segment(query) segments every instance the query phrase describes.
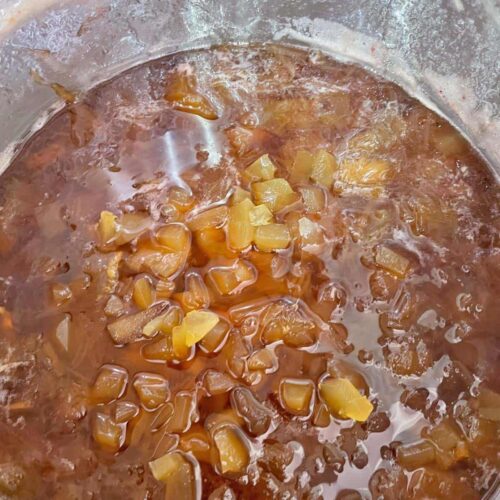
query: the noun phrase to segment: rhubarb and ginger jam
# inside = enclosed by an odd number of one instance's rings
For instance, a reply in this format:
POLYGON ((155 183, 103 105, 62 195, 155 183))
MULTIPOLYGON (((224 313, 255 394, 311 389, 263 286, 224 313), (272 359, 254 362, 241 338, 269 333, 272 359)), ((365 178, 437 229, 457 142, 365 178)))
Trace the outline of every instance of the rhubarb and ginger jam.
POLYGON ((71 103, 31 140, 0 180, 0 497, 26 499, 298 499, 478 499, 494 485, 500 465, 500 289, 499 188, 483 162, 451 126, 396 87, 354 66, 340 64, 318 53, 271 45, 212 49, 171 56, 131 70, 71 103))

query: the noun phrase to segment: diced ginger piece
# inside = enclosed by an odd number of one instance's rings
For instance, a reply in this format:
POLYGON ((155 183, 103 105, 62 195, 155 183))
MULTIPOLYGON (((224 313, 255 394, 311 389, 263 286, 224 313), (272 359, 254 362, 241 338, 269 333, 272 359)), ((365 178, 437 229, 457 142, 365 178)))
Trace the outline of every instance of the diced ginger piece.
POLYGON ((173 205, 178 212, 182 213, 186 212, 192 208, 195 203, 194 196, 187 190, 179 186, 175 186, 170 189, 168 193, 168 200, 171 205, 173 205))
POLYGON ((168 87, 164 99, 171 103, 176 110, 197 115, 208 120, 214 120, 218 118, 216 110, 211 102, 204 96, 198 92, 196 88, 197 84, 194 75, 185 73, 178 73, 168 87))
POLYGON ((251 209, 249 214, 250 220, 250 224, 255 227, 269 224, 273 222, 273 214, 266 205, 262 204, 255 207, 251 209))
POLYGON ((64 304, 72 298, 72 293, 71 289, 67 284, 59 283, 54 283, 52 286, 52 296, 54 301, 57 306, 64 304))
POLYGON ((173 328, 181 323, 183 315, 182 310, 178 307, 172 306, 163 314, 155 318, 145 325, 143 329, 143 335, 147 337, 152 337, 155 333, 159 332, 165 334, 170 334, 173 328))
POLYGON ((220 321, 206 334, 204 338, 199 341, 198 345, 206 352, 211 353, 215 353, 221 350, 225 343, 228 337, 230 326, 228 322, 220 318, 220 321))
POLYGON ((247 363, 249 369, 253 371, 263 371, 269 373, 276 370, 278 364, 276 356, 272 350, 268 349, 261 349, 252 353, 247 363))
POLYGON ((320 403, 316 408, 313 415, 313 424, 317 427, 327 427, 330 423, 331 418, 327 407, 324 403, 320 403))
POLYGON ((243 438, 241 431, 228 425, 216 430, 213 435, 213 439, 219 455, 221 474, 240 474, 244 473, 250 461, 249 449, 243 438))
POLYGON ((197 231, 195 234, 195 240, 198 247, 205 255, 211 258, 225 257, 230 259, 238 257, 236 253, 228 248, 228 244, 226 242, 226 232, 221 228, 208 228, 201 231, 197 231))
POLYGON ((291 236, 288 227, 284 224, 267 224, 269 225, 260 226, 256 228, 254 241, 258 249, 262 251, 269 252, 276 250, 288 248, 291 240, 291 236))
POLYGON ((100 215, 98 226, 98 230, 102 244, 107 245, 115 238, 117 230, 117 216, 109 211, 102 211, 100 215))
POLYGON ((393 174, 393 169, 390 163, 384 160, 369 160, 365 158, 353 160, 348 160, 343 163, 341 167, 341 179, 345 182, 349 184, 364 186, 369 186, 383 184, 392 178, 393 174))
POLYGON ((151 220, 148 214, 144 213, 125 213, 117 220, 117 227, 116 236, 113 241, 118 245, 125 245, 136 238, 147 230, 148 230, 151 224, 151 220))
POLYGON ((190 430, 182 434, 180 438, 179 445, 180 449, 185 452, 193 455, 200 461, 207 463, 211 463, 211 448, 210 439, 207 432, 203 428, 193 427, 190 430))
POLYGON ((200 311, 191 311, 187 313, 180 326, 174 327, 172 331, 173 348, 176 355, 181 359, 186 357, 190 347, 194 346, 199 341, 205 337, 215 326, 219 321, 219 316, 212 312, 199 310, 200 311))
POLYGON ((144 327, 155 318, 163 313, 167 309, 168 304, 164 302, 156 304, 145 310, 128 316, 121 317, 115 321, 107 325, 107 328, 113 340, 117 344, 125 344, 139 339, 142 335, 144 327))
POLYGON ((170 298, 175 289, 175 284, 173 281, 165 280, 158 280, 155 291, 156 293, 156 297, 159 299, 166 299, 170 298))
POLYGON ((251 200, 251 193, 248 191, 238 186, 237 186, 234 191, 230 198, 231 206, 232 206, 236 205, 240 203, 244 200, 247 199, 251 200))
POLYGON ((144 407, 150 410, 157 408, 167 401, 170 394, 168 381, 162 376, 157 374, 144 372, 136 375, 133 386, 140 400, 144 407))
POLYGON ((173 413, 167 424, 167 432, 178 433, 182 433, 188 430, 191 425, 192 416, 195 409, 196 402, 195 397, 191 393, 183 391, 176 394, 174 400, 174 406, 173 413))
POLYGON ((320 212, 325 208, 326 204, 326 196, 324 191, 321 187, 317 186, 304 186, 299 189, 307 213, 316 213, 320 212))
POLYGON ((256 277, 256 271, 249 263, 243 260, 238 260, 232 267, 220 267, 214 268, 209 271, 208 275, 218 293, 222 295, 229 295, 233 293, 238 292, 244 287, 255 281, 256 277))
POLYGON ((209 393, 213 396, 223 394, 229 392, 235 385, 235 381, 229 376, 223 373, 219 372, 215 370, 208 370, 205 374, 204 378, 204 382, 205 386, 209 393))
POLYGON ((159 339, 145 345, 142 350, 142 354, 145 359, 153 361, 171 361, 177 358, 174 352, 172 335, 166 335, 159 338, 159 339))
POLYGON ((298 220, 298 230, 302 245, 304 246, 309 245, 319 245, 323 243, 324 239, 323 234, 321 228, 317 223, 312 221, 306 217, 303 217, 298 220))
POLYGON ((315 183, 329 189, 333 182, 335 174, 338 168, 336 161, 334 156, 325 150, 322 149, 315 153, 313 158, 312 169, 310 176, 315 183))
POLYGON ((97 403, 110 403, 110 402, 120 398, 124 393, 128 382, 128 374, 126 369, 116 365, 106 364, 100 368, 91 391, 92 397, 97 403))
POLYGON ((182 452, 176 451, 171 451, 166 454, 150 462, 149 467, 154 477, 159 481, 165 483, 165 499, 186 500, 196 500, 201 497, 197 483, 194 465, 182 452))
POLYGON ((188 252, 190 247, 190 242, 191 236, 187 227, 181 223, 171 223, 159 229, 156 234, 156 238, 158 242, 172 252, 188 252))
POLYGON ((309 414, 314 391, 314 386, 313 382, 309 380, 288 378, 284 378, 281 382, 280 387, 280 395, 282 406, 288 411, 297 415, 305 415, 309 414))
POLYGON ((273 179, 276 171, 276 167, 270 158, 268 154, 265 154, 260 157, 244 170, 243 177, 250 182, 268 180, 273 179))
POLYGON ((139 407, 135 404, 131 402, 127 401, 121 401, 116 403, 114 410, 114 419, 116 423, 124 423, 128 422, 137 416, 139 412, 139 407))
POLYGON ((94 418, 92 424, 92 435, 95 441, 104 449, 109 452, 114 453, 118 451, 124 443, 125 437, 125 430, 124 426, 117 423, 113 420, 111 416, 101 413, 97 413, 94 418))
POLYGON ((288 182, 285 179, 279 178, 269 180, 260 182, 256 182, 252 184, 252 194, 256 204, 266 204, 271 211, 275 213, 297 201, 297 196, 288 182))
POLYGON ((153 293, 150 281, 144 277, 137 280, 134 284, 133 295, 133 299, 136 305, 141 309, 146 309, 152 304, 154 300, 153 293))
POLYGON ((351 381, 345 378, 328 378, 321 382, 319 387, 321 396, 329 408, 331 413, 340 418, 352 419, 360 422, 365 422, 373 411, 373 405, 367 398, 361 394, 351 381))
POLYGON ((229 242, 230 247, 236 250, 243 250, 251 245, 254 235, 254 228, 251 224, 250 217, 250 213, 254 206, 254 205, 250 199, 245 199, 229 209, 229 218, 227 230, 228 244, 229 242))
POLYGON ((185 311, 189 311, 206 308, 210 305, 210 297, 209 292, 201 276, 195 272, 189 272, 185 279, 185 291, 183 292, 174 294, 173 298, 179 301, 180 304, 185 311))
POLYGON ((200 231, 209 228, 218 228, 223 226, 226 222, 228 218, 228 207, 225 205, 220 205, 215 207, 190 215, 187 221, 188 228, 192 231, 200 231))
POLYGON ((434 463, 436 456, 436 451, 434 446, 429 441, 425 440, 420 442, 398 447, 396 453, 398 463, 405 468, 409 470, 413 470, 434 463))
POLYGON ((380 244, 376 249, 375 254, 375 262, 377 266, 391 273, 399 278, 404 278, 408 273, 410 265, 410 261, 405 257, 394 251, 390 248, 380 244))
POLYGON ((292 165, 289 170, 290 176, 290 181, 293 183, 307 182, 309 179, 312 173, 314 157, 311 153, 305 150, 299 150, 296 154, 292 165))

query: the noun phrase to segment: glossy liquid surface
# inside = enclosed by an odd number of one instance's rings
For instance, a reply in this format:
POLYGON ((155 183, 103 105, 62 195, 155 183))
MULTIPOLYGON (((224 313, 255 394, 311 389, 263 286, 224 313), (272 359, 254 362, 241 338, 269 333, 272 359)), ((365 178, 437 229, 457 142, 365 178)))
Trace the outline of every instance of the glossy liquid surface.
POLYGON ((499 346, 500 290, 499 190, 484 164, 452 128, 394 85, 378 80, 361 68, 337 63, 320 54, 273 46, 244 48, 220 48, 174 56, 136 68, 88 94, 56 117, 33 139, 0 181, 0 493, 17 498, 371 498, 479 498, 494 481, 499 468, 500 394, 499 346), (320 384, 333 380, 346 380, 371 407, 368 418, 345 418, 352 408, 333 408, 320 384), (218 323, 207 335, 198 324, 195 333, 203 337, 191 346, 172 346, 188 311, 216 313, 218 323), (240 222, 233 209, 247 199, 270 210, 251 227, 240 222), (255 185, 275 178, 288 190, 275 205, 255 185), (174 466, 162 480, 149 463, 166 455, 174 466), (168 313, 160 327, 150 321, 168 313))

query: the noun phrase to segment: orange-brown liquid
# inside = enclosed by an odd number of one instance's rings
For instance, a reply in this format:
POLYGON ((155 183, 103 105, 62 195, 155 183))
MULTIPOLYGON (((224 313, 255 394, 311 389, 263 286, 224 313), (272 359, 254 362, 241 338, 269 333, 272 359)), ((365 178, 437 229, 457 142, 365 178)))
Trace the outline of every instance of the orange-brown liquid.
POLYGON ((493 483, 500 465, 500 386, 499 355, 500 283, 499 188, 481 160, 450 126, 396 87, 356 67, 340 64, 319 54, 276 46, 220 48, 172 56, 134 69, 95 90, 54 118, 24 149, 0 181, 0 492, 18 498, 196 498, 383 498, 480 498, 493 483), (255 194, 245 169, 266 153, 277 169, 273 177, 287 180, 293 191, 289 204, 272 215, 291 238, 284 248, 265 252, 255 244, 237 250, 228 244, 228 214, 200 223, 196 215, 208 208, 234 206, 236 186, 255 194), (170 330, 149 338, 140 332, 114 343, 108 325, 157 305, 183 313, 206 309, 219 315, 218 327, 181 357, 172 352, 170 330), (349 380, 374 407, 366 422, 342 418, 326 404, 318 386, 325 378, 349 380), (188 232, 186 251, 170 273, 137 261, 142 252, 173 255, 161 245, 158 230, 175 223, 188 232), (184 485, 175 492, 153 476, 148 463, 177 449, 185 462, 184 485), (234 432, 248 459, 237 471, 225 471, 216 431, 221 426, 234 432), (130 219, 133 237, 105 242, 96 228, 103 210, 130 219), (283 402, 283 380, 299 379, 313 388, 307 408, 295 413, 283 402), (323 154, 331 163, 333 179, 292 175, 301 155, 309 159, 323 154), (222 291, 212 272, 222 267, 232 280, 236 263, 243 261, 249 273, 238 287, 222 291), (160 376, 151 399, 140 395, 145 374, 160 376), (103 368, 119 379, 118 387, 98 380, 103 368), (305 218, 317 232, 310 242, 302 230, 305 218), (138 279, 146 278, 146 294, 134 293, 138 279), (393 251, 395 268, 379 252, 393 251), (306 193, 318 195, 308 205, 306 193))

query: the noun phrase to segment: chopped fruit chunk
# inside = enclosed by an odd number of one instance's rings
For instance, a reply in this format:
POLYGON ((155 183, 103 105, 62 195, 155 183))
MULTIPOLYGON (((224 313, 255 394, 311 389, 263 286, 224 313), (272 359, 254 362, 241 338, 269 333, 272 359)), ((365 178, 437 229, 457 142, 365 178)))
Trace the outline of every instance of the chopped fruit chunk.
POLYGON ((232 378, 225 374, 214 370, 208 370, 204 377, 204 382, 206 387, 208 391, 212 396, 222 394, 230 391, 234 386, 235 382, 232 378))
POLYGON ((171 281, 162 280, 158 280, 155 291, 156 293, 156 297, 159 299, 166 299, 170 298, 175 289, 175 283, 171 281))
POLYGON ((229 220, 227 230, 229 246, 236 250, 243 250, 250 246, 254 237, 254 228, 251 224, 250 216, 251 210, 255 207, 250 199, 245 199, 229 209, 229 220))
POLYGON ((187 221, 187 225, 191 231, 199 231, 211 228, 220 228, 227 222, 229 211, 227 205, 220 205, 197 213, 190 216, 187 221))
POLYGON ((312 245, 319 245, 323 243, 324 239, 322 231, 320 226, 306 217, 303 217, 298 220, 298 232, 303 246, 312 245))
POLYGON ((176 357, 173 346, 173 335, 165 335, 151 343, 144 346, 142 352, 145 359, 155 361, 163 360, 164 361, 173 361, 176 357))
POLYGON ((219 316, 213 312, 199 310, 201 311, 191 311, 187 313, 180 326, 173 327, 174 349, 175 351, 184 352, 184 350, 181 346, 183 342, 186 348, 193 346, 207 335, 215 326, 219 321, 219 316))
POLYGON ((218 118, 217 113, 212 103, 204 96, 196 90, 196 80, 193 75, 180 73, 174 77, 173 82, 169 85, 165 94, 165 99, 173 105, 174 109, 182 112, 191 113, 199 116, 208 120, 214 120, 218 118))
POLYGON ((137 280, 134 285, 133 296, 134 301, 137 306, 141 309, 146 309, 152 304, 154 299, 150 281, 144 277, 137 280))
POLYGON ((350 380, 343 378, 330 378, 321 382, 319 387, 321 396, 328 406, 330 410, 336 417, 343 418, 349 418, 361 422, 365 422, 373 411, 373 406, 369 400, 359 392, 359 390, 354 386, 350 380))
POLYGON ((333 182, 335 173, 338 167, 334 156, 329 153, 325 150, 320 150, 313 156, 312 169, 310 176, 315 183, 324 187, 329 188, 333 182))
POLYGON ((112 241, 119 245, 125 245, 136 238, 147 230, 148 230, 151 224, 151 220, 147 214, 139 213, 124 213, 118 220, 116 238, 112 241))
POLYGON ((188 252, 190 245, 190 233, 188 229, 184 224, 178 223, 171 223, 159 229, 156 234, 156 238, 160 244, 166 247, 170 252, 188 252))
POLYGON ((262 251, 269 252, 281 249, 284 249, 288 247, 291 241, 291 236, 287 226, 283 224, 269 224, 267 225, 256 227, 255 238, 255 243, 258 249, 262 251))
POLYGON ((299 189, 307 213, 316 213, 320 212, 325 208, 326 204, 326 196, 324 191, 321 187, 315 186, 304 186, 299 189))
POLYGON ((186 275, 185 282, 185 292, 177 293, 173 295, 174 299, 178 300, 180 304, 185 311, 189 311, 206 308, 210 305, 210 295, 202 277, 197 272, 191 272, 186 275))
POLYGON ((435 447, 428 441, 421 441, 421 442, 409 445, 397 447, 397 460, 402 466, 409 470, 413 470, 430 464, 435 461, 435 447))
POLYGON ((175 209, 182 213, 186 212, 192 208, 195 202, 193 195, 187 190, 181 187, 176 186, 170 189, 168 193, 168 199, 169 203, 173 205, 175 209))
POLYGON ((220 318, 219 322, 206 334, 204 338, 199 341, 198 345, 206 352, 211 353, 215 353, 221 350, 225 343, 227 339, 230 328, 229 322, 220 318))
POLYGON ((227 244, 225 231, 221 228, 218 229, 214 228, 209 228, 204 230, 196 232, 194 236, 195 236, 196 245, 207 257, 212 258, 224 257, 229 258, 236 258, 237 254, 228 248, 229 242, 227 244))
POLYGON ((184 265, 186 256, 180 253, 176 253, 164 252, 147 248, 141 248, 135 253, 128 256, 126 262, 131 271, 135 273, 143 273, 141 272, 151 273, 160 279, 166 279, 171 277, 177 273, 184 265))
POLYGON ((173 306, 168 309, 168 311, 152 320, 145 325, 142 332, 144 336, 151 337, 158 332, 165 334, 170 334, 173 328, 181 323, 183 315, 181 309, 175 306, 173 306))
POLYGON ((228 295, 238 292, 256 280, 256 270, 247 262, 239 259, 232 267, 220 267, 214 268, 209 271, 208 276, 217 292, 222 295, 228 295))
POLYGON ((114 419, 116 423, 120 424, 128 422, 134 418, 139 414, 139 407, 135 404, 131 402, 127 401, 121 401, 116 403, 114 410, 114 419))
POLYGON ((108 211, 101 211, 100 217, 98 225, 98 229, 101 241, 104 245, 108 244, 115 238, 117 230, 117 216, 112 213, 108 211))
POLYGON ((243 474, 250 462, 250 456, 248 447, 244 440, 240 431, 228 425, 218 429, 214 432, 213 437, 219 456, 221 474, 243 474))
POLYGON ((125 344, 139 339, 142 335, 144 327, 155 318, 163 313, 168 308, 168 303, 165 302, 156 304, 145 310, 138 313, 121 318, 107 325, 107 328, 113 340, 117 344, 125 344))
POLYGON ((310 413, 312 399, 314 394, 314 386, 313 382, 309 380, 285 378, 281 381, 280 388, 280 395, 282 406, 291 413, 304 416, 310 413))
POLYGON ((191 425, 192 416, 195 409, 196 403, 195 397, 190 392, 180 392, 175 395, 173 413, 167 424, 167 431, 174 433, 182 433, 188 430, 191 425))
POLYGON ((152 373, 138 373, 134 379, 133 386, 143 406, 148 409, 155 409, 166 402, 170 394, 168 382, 165 378, 160 375, 152 373))
POLYGON ((278 178, 266 181, 253 183, 252 186, 252 192, 255 203, 259 205, 263 204, 267 205, 270 210, 275 213, 295 202, 298 199, 290 185, 285 179, 278 178))
POLYGON ((121 397, 124 393, 127 385, 128 377, 127 371, 122 367, 110 364, 101 366, 96 379, 92 388, 92 397, 99 403, 108 403, 121 397))
POLYGON ((180 438, 179 446, 181 450, 187 453, 191 453, 193 455, 200 461, 207 463, 211 463, 211 445, 209 435, 204 429, 194 426, 188 431, 182 434, 180 438))
POLYGON ((374 160, 360 159, 358 160, 346 160, 341 167, 341 179, 345 182, 349 184, 364 186, 368 186, 382 184, 386 182, 392 178, 393 172, 391 164, 384 160, 374 160))
POLYGON ((290 174, 290 181, 293 183, 307 182, 311 175, 313 169, 313 165, 314 159, 313 155, 307 151, 303 150, 299 150, 296 154, 292 165, 289 170, 290 174))
POLYGON ((250 370, 257 371, 261 370, 267 373, 273 372, 277 367, 277 360, 276 356, 272 350, 268 349, 261 349, 253 353, 248 360, 248 367, 250 370))
POLYGON ((248 191, 238 186, 237 186, 234 191, 232 195, 230 200, 232 206, 236 205, 240 203, 244 200, 246 199, 251 200, 251 193, 248 191))
POLYGON ((320 403, 316 408, 314 412, 313 419, 313 424, 318 427, 327 427, 330 423, 331 419, 330 414, 327 407, 324 403, 320 403))
POLYGON ((249 214, 250 222, 251 226, 260 226, 269 224, 273 222, 273 214, 266 205, 258 205, 251 209, 249 214))
POLYGON ((263 181, 273 179, 276 171, 276 167, 270 158, 269 155, 265 154, 252 163, 249 167, 247 167, 243 173, 244 178, 250 182, 259 181, 263 181))
POLYGON ((105 450, 113 453, 118 451, 124 442, 125 436, 125 430, 123 426, 114 422, 110 416, 102 413, 96 413, 92 425, 92 434, 95 441, 105 450))
POLYGON ((254 435, 261 435, 268 431, 269 428, 274 415, 273 411, 267 406, 258 400, 252 392, 251 390, 245 387, 236 387, 231 394, 231 404, 239 416, 242 417, 250 433, 254 435))
POLYGON ((375 255, 375 263, 380 267, 400 278, 404 278, 409 271, 410 261, 406 258, 384 245, 381 245, 376 248, 375 255))

